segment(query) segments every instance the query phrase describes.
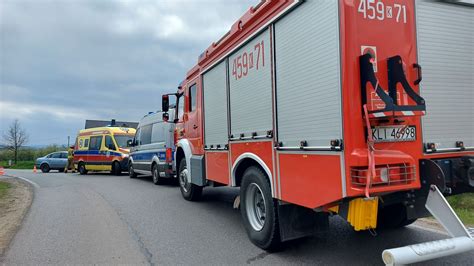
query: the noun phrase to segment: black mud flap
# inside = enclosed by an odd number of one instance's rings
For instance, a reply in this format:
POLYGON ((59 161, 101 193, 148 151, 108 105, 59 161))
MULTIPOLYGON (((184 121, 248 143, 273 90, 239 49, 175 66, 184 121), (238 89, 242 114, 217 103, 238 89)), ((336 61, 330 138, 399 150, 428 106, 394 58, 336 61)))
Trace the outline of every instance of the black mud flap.
POLYGON ((427 160, 429 159, 420 160, 420 171, 423 193, 427 195, 431 184, 436 185, 443 194, 448 196, 468 192, 474 192, 474 156, 465 156, 461 157, 427 160))
POLYGON ((436 185, 441 192, 444 193, 447 191, 445 175, 441 167, 437 163, 432 160, 424 159, 420 161, 421 188, 420 191, 423 196, 427 196, 429 192, 431 185, 436 185))
POLYGON ((323 230, 327 230, 329 224, 328 213, 316 212, 310 209, 303 207, 291 204, 278 204, 278 212, 280 229, 280 233, 281 241, 286 241, 314 235, 316 233, 323 230))

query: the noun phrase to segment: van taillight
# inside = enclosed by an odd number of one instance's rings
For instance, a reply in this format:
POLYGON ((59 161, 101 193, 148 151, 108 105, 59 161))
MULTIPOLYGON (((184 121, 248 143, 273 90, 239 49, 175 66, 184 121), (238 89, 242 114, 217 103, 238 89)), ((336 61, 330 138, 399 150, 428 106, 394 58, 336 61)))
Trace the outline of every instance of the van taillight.
POLYGON ((171 148, 167 148, 166 151, 166 162, 168 163, 172 162, 172 150, 171 148))

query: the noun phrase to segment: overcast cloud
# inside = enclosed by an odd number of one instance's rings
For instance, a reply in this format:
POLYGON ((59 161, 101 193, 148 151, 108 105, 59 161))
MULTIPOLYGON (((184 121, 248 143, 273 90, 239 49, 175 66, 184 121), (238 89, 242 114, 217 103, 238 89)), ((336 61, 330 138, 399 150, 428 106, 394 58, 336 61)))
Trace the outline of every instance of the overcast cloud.
POLYGON ((68 135, 74 138, 78 130, 83 128, 85 119, 112 119, 137 121, 146 113, 160 108, 162 92, 173 92, 186 73, 197 61, 198 55, 214 41, 220 38, 249 7, 256 4, 260 0, 170 0, 138 1, 86 0, 55 1, 39 0, 0 0, 0 132, 4 132, 14 118, 18 118, 30 135, 29 145, 62 144, 66 143, 68 135))

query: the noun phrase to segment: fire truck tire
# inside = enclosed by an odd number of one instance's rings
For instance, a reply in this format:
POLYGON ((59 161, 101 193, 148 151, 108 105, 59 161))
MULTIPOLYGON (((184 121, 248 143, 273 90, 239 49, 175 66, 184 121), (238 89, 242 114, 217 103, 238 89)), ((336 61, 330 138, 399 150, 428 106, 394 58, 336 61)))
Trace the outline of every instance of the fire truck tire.
POLYGON ((394 229, 404 227, 411 224, 418 219, 409 219, 407 218, 405 206, 401 204, 395 204, 391 205, 379 209, 378 214, 377 228, 382 229, 394 229))
POLYGON ((119 162, 118 161, 114 161, 112 165, 112 172, 111 170, 112 174, 119 176, 120 174, 121 176, 121 167, 119 162))
POLYGON ((160 177, 157 164, 155 162, 152 167, 152 175, 153 183, 156 185, 163 185, 165 180, 164 179, 163 177, 160 177))
POLYGON ((186 161, 187 160, 183 159, 180 162, 178 176, 181 194, 182 194, 183 198, 189 201, 197 201, 201 198, 202 194, 202 191, 203 187, 195 185, 188 181, 188 177, 189 173, 187 169, 186 161))
POLYGON ((277 203, 272 197, 270 184, 268 178, 260 168, 252 166, 247 169, 244 173, 240 191, 241 206, 240 208, 243 221, 245 228, 250 239, 255 245, 265 250, 273 251, 279 248, 281 243, 279 231, 279 225, 277 203))
POLYGON ((133 164, 130 163, 129 168, 129 177, 132 178, 132 179, 137 177, 137 175, 134 170, 133 164))

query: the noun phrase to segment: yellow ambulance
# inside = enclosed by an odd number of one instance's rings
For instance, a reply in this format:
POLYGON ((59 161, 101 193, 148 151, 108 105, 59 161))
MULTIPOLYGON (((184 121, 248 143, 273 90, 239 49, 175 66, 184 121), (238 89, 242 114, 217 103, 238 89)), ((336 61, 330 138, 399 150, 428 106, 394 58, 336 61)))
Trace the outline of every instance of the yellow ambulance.
POLYGON ((128 171, 129 148, 129 144, 134 138, 136 131, 134 128, 118 127, 98 127, 81 130, 80 131, 76 140, 74 155, 74 163, 80 174, 85 175, 89 171, 111 171, 112 174, 118 175, 123 171, 128 171))

